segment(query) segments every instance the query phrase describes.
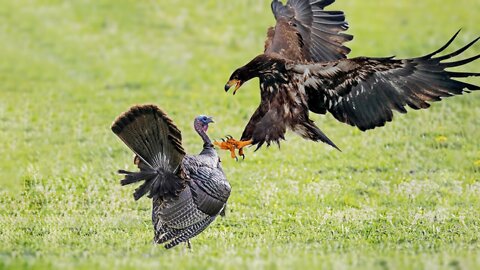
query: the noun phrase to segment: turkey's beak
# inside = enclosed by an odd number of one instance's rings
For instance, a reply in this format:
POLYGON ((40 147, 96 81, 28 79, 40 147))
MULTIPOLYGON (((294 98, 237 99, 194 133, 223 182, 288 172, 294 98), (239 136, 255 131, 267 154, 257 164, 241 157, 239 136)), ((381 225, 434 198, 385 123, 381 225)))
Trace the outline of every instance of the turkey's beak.
POLYGON ((241 87, 242 83, 242 81, 234 79, 233 79, 229 81, 228 81, 226 85, 225 86, 225 92, 229 92, 228 91, 231 87, 235 85, 235 88, 233 93, 235 96, 236 91, 241 87))
POLYGON ((205 131, 206 133, 209 128, 209 124, 211 123, 214 123, 214 121, 212 117, 208 117, 204 125, 203 126, 204 133, 205 131))

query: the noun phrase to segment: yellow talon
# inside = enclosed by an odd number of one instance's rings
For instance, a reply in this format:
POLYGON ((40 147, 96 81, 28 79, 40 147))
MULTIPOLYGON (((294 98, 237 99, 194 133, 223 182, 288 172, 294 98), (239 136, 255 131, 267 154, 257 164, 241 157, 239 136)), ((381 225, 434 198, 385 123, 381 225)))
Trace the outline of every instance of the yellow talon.
POLYGON ((243 149, 244 147, 252 144, 252 140, 244 141, 239 141, 235 140, 232 136, 226 136, 227 140, 226 141, 222 139, 222 142, 214 142, 214 145, 218 146, 220 149, 225 150, 229 150, 231 153, 231 158, 238 160, 238 158, 235 153, 236 149, 240 150, 238 152, 240 156, 244 159, 245 157, 243 149))

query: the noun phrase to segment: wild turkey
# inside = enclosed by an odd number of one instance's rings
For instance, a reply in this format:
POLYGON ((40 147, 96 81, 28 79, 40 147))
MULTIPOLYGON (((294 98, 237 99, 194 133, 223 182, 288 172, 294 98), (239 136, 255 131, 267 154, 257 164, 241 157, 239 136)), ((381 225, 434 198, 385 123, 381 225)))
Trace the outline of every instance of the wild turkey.
POLYGON ((142 181, 146 181, 135 190, 134 197, 136 201, 145 195, 153 199, 152 221, 155 232, 154 242, 158 244, 166 243, 165 248, 169 249, 185 241, 190 248, 189 239, 201 233, 224 209, 230 194, 231 188, 222 169, 219 158, 207 134, 208 125, 213 122, 212 117, 198 116, 194 121, 194 128, 203 140, 203 149, 199 155, 187 155, 182 146, 181 133, 170 118, 160 109, 154 105, 135 106, 117 118, 113 124, 111 129, 136 155, 134 162, 140 170, 140 172, 118 171, 126 176, 121 182, 122 186, 142 181))

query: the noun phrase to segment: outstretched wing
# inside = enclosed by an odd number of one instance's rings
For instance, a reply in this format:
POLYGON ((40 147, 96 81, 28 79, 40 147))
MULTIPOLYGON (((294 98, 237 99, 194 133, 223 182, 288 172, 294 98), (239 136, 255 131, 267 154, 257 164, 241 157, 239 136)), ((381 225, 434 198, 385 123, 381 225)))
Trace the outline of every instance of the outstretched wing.
POLYGON ((357 127, 363 131, 380 126, 393 119, 392 109, 406 114, 406 105, 414 109, 424 109, 430 106, 428 102, 441 100, 441 98, 461 94, 470 90, 480 90, 479 86, 459 81, 454 79, 480 75, 480 73, 456 72, 445 70, 448 68, 461 66, 480 58, 479 55, 463 60, 448 62, 444 61, 460 54, 474 44, 480 38, 476 39, 462 48, 450 54, 434 57, 448 47, 458 34, 457 32, 448 43, 438 50, 423 57, 399 60, 392 58, 363 58, 345 59, 330 63, 307 65, 294 65, 289 68, 303 77, 310 110, 317 113, 324 113, 328 110, 338 120, 357 127))
POLYGON ((323 9, 334 2, 334 0, 288 0, 285 5, 280 1, 274 0, 271 5, 273 13, 277 21, 275 28, 269 28, 267 35, 267 39, 265 43, 265 53, 278 53, 290 60, 297 61, 305 61, 322 62, 336 60, 345 58, 350 51, 350 49, 342 44, 353 39, 353 36, 346 34, 340 33, 348 29, 348 24, 345 20, 345 16, 343 12, 339 11, 327 11, 323 9))
POLYGON ((134 195, 137 200, 148 192, 150 197, 157 195, 161 197, 170 196, 177 196, 185 186, 185 181, 182 176, 182 170, 181 166, 185 153, 181 143, 181 133, 170 118, 160 109, 154 105, 142 105, 138 106, 134 106, 115 120, 111 129, 141 160, 139 163, 140 172, 135 172, 119 171, 127 176, 121 183, 125 185, 145 180, 145 183, 138 188, 134 195))

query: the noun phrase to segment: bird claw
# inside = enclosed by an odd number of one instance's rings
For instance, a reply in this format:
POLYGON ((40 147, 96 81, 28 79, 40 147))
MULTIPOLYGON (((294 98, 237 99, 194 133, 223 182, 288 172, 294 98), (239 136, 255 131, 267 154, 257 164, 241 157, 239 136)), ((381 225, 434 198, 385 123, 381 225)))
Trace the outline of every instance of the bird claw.
POLYGON ((234 150, 238 150, 238 154, 242 157, 242 160, 246 159, 243 150, 243 148, 248 145, 251 145, 252 141, 238 141, 234 139, 232 135, 226 135, 226 139, 225 141, 222 137, 222 142, 214 142, 214 145, 218 146, 220 149, 225 150, 229 150, 231 154, 231 157, 235 159, 237 161, 239 160, 234 150))

